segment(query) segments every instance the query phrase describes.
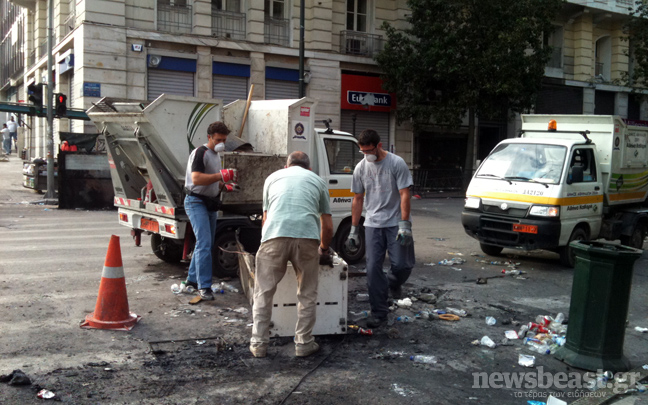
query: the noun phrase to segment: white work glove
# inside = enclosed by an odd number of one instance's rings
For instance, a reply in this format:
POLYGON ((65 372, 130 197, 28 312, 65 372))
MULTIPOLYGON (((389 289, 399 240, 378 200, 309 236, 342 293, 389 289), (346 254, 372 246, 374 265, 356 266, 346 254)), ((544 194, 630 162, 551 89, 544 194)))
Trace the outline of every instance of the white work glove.
POLYGON ((407 246, 413 243, 413 235, 411 229, 411 221, 401 220, 398 224, 399 229, 396 240, 403 246, 407 246))
POLYGON ((345 243, 346 248, 350 251, 353 252, 357 251, 359 249, 360 245, 359 231, 357 226, 351 226, 351 229, 346 242, 345 243))
POLYGON ((223 169, 220 171, 222 178, 223 183, 236 182, 238 179, 238 173, 237 169, 234 169, 230 168, 228 169, 223 169))
POLYGON ((224 191, 228 193, 231 192, 237 192, 241 191, 241 190, 240 186, 236 183, 229 183, 224 185, 223 190, 224 191))

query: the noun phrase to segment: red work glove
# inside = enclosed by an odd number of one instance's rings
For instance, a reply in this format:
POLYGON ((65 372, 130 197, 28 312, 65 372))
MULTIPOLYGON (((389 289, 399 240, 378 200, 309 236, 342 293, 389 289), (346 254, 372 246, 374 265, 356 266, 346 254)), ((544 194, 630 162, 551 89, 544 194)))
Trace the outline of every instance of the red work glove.
POLYGON ((237 192, 241 191, 241 189, 237 183, 227 183, 229 184, 225 184, 223 188, 223 191, 228 192, 237 192))
POLYGON ((235 182, 238 180, 238 173, 237 169, 233 169, 229 168, 231 169, 222 169, 220 172, 222 176, 222 180, 224 183, 235 182))

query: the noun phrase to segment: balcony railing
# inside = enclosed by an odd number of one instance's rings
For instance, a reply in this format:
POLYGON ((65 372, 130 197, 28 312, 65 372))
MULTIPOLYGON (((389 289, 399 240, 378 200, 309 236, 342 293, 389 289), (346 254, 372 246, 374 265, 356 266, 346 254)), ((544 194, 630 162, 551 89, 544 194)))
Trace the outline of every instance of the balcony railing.
POLYGON ((382 50, 383 46, 383 40, 382 36, 355 31, 340 31, 340 52, 344 54, 353 55, 372 57, 382 50))
POLYGON ((192 29, 192 7, 187 5, 174 5, 158 3, 158 9, 157 13, 158 19, 157 23, 158 25, 158 30, 162 31, 178 33, 191 33, 192 29))
POLYGON ((265 27, 264 31, 265 35, 264 40, 266 44, 275 44, 285 46, 289 46, 290 42, 290 20, 286 19, 279 19, 270 17, 266 17, 265 22, 265 27))
POLYGON ((599 76, 604 74, 604 63, 600 62, 596 62, 598 63, 595 63, 595 77, 599 77, 599 76))
POLYGON ((547 64, 547 67, 552 68, 558 68, 558 69, 562 68, 562 48, 560 47, 553 47, 551 55, 549 60, 547 64))
POLYGON ((238 13, 229 11, 219 10, 214 7, 212 9, 212 32, 214 36, 228 38, 236 40, 246 40, 246 13, 238 13))
POLYGON ((68 34, 74 30, 75 28, 76 21, 76 17, 75 13, 73 13, 68 16, 68 18, 64 21, 63 26, 64 24, 63 34, 64 36, 68 34))

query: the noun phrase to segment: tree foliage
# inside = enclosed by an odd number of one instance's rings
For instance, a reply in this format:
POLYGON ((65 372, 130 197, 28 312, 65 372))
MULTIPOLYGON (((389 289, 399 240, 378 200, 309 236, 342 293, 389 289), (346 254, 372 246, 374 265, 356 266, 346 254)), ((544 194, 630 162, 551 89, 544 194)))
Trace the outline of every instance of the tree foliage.
POLYGON ((433 122, 457 127, 469 110, 481 117, 500 117, 506 109, 519 113, 533 106, 551 51, 550 47, 543 46, 543 37, 554 29, 551 23, 560 10, 563 0, 408 0, 411 13, 408 17, 409 29, 398 30, 388 23, 383 24, 387 38, 386 45, 376 59, 384 74, 384 88, 398 96, 398 122, 409 119, 419 124, 433 122))
POLYGON ((641 0, 637 1, 635 10, 631 12, 630 17, 625 26, 625 30, 628 35, 624 38, 629 41, 629 52, 626 54, 631 58, 632 70, 624 74, 624 80, 625 84, 635 89, 648 87, 648 4, 641 0))

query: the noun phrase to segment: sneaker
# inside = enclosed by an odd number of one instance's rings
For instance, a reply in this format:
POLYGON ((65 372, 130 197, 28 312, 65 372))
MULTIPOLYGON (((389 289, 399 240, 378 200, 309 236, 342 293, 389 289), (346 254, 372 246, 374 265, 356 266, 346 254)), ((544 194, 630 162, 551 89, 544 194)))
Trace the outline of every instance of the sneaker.
POLYGON ((366 324, 368 328, 374 329, 378 328, 382 326, 387 322, 387 318, 377 318, 373 316, 370 316, 367 321, 366 324))
POLYGON ((261 358, 266 357, 267 353, 267 348, 268 346, 264 344, 250 344, 249 349, 252 354, 255 358, 261 358))
POLYGON ((394 287, 390 286, 389 289, 389 291, 393 299, 401 299, 403 294, 402 293, 402 286, 398 285, 400 286, 394 287))
POLYGON ((315 353, 320 350, 320 346, 314 341, 311 342, 306 344, 295 344, 295 355, 298 357, 305 357, 315 353))
POLYGON ((197 282, 193 282, 186 280, 181 282, 186 286, 191 286, 196 290, 198 290, 198 286, 197 282))
POLYGON ((211 288, 202 288, 204 289, 199 289, 199 294, 202 300, 214 300, 214 296, 212 291, 211 288))

